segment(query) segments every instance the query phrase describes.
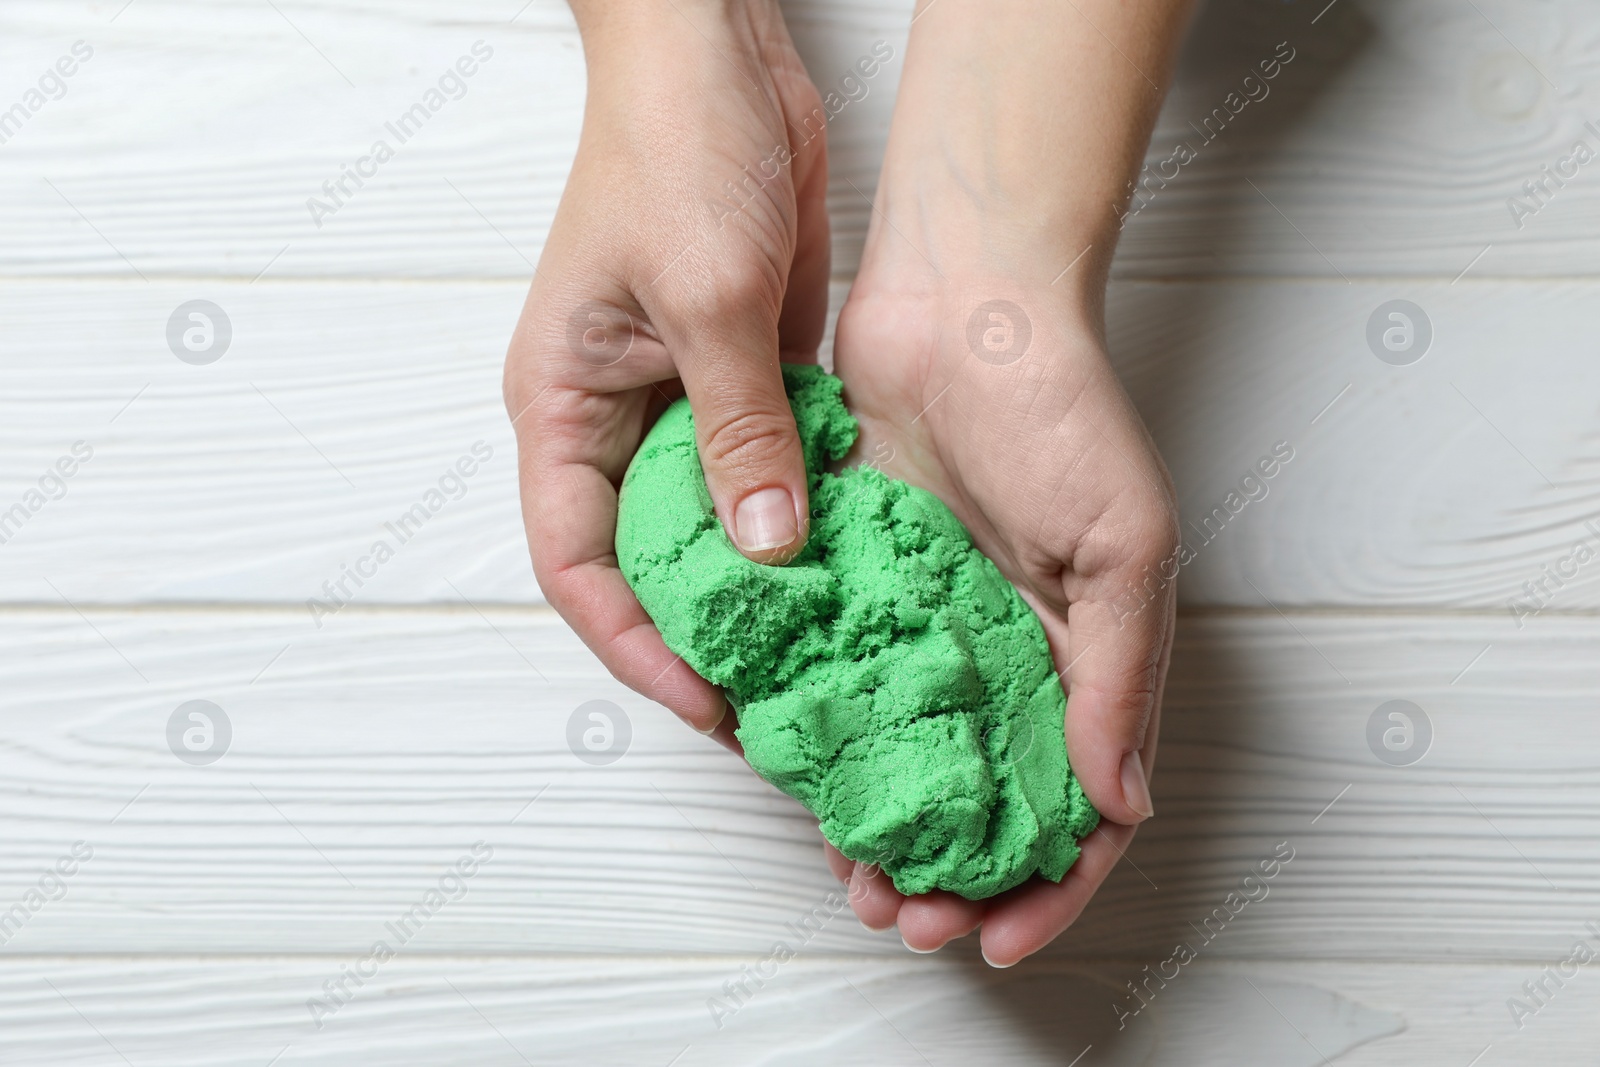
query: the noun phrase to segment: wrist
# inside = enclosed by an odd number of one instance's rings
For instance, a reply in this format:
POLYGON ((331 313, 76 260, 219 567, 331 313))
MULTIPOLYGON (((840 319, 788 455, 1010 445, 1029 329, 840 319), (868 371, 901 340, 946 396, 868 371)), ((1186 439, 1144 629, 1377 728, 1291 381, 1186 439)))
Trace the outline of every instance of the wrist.
MULTIPOLYGON (((1081 263, 1052 286, 1052 272, 1036 252, 1009 251, 1003 267, 990 266, 972 255, 952 254, 952 261, 934 274, 905 242, 891 236, 907 252, 907 262, 865 261, 852 286, 838 325, 838 337, 848 334, 874 351, 916 353, 971 350, 978 358, 995 363, 978 349, 1025 351, 1034 342, 1072 363, 1104 357, 1104 282, 1077 276, 1081 263)), ((954 243, 944 246, 954 253, 954 243)))
POLYGON ((901 167, 886 162, 878 190, 878 208, 894 228, 882 227, 863 256, 862 272, 875 271, 880 258, 900 259, 904 265, 922 264, 949 278, 1005 276, 1028 288, 1049 287, 1061 292, 1091 296, 1102 292, 1120 227, 1110 195, 1104 197, 1057 179, 1062 188, 1044 188, 1036 175, 1019 174, 1013 182, 991 167, 984 183, 941 163, 901 167))

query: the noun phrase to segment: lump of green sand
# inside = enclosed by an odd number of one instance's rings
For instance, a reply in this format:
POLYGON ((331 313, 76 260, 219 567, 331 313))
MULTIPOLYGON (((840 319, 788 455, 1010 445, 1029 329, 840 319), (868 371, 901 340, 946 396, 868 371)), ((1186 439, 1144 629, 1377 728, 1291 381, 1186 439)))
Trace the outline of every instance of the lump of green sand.
POLYGON ((782 372, 805 456, 813 518, 808 545, 793 561, 779 568, 750 562, 733 547, 711 507, 686 400, 669 407, 644 440, 622 483, 616 544, 621 569, 670 648, 706 679, 724 687, 739 716, 738 736, 751 767, 818 816, 824 836, 850 859, 880 864, 903 894, 945 889, 974 900, 1005 891, 1036 873, 1058 882, 1079 855, 1078 842, 1099 820, 1068 765, 1063 730, 1065 702, 1040 621, 945 505, 930 493, 866 467, 825 472, 853 444, 859 428, 842 403, 842 382, 815 367, 786 365, 782 372))

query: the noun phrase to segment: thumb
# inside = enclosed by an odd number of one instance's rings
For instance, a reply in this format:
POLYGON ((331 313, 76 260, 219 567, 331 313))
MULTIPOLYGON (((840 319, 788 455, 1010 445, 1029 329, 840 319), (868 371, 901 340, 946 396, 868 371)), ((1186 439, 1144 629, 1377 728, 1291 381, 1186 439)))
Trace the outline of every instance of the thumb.
POLYGON ((1087 600, 1073 604, 1068 614, 1069 695, 1065 735, 1073 769, 1094 806, 1116 823, 1137 823, 1153 813, 1147 781, 1155 749, 1155 724, 1170 647, 1174 613, 1170 589, 1159 589, 1146 599, 1142 595, 1111 602, 1087 600))
POLYGON ((747 557, 760 563, 784 563, 804 547, 808 531, 809 509, 805 467, 795 422, 784 388, 779 360, 776 309, 769 313, 763 300, 749 301, 719 301, 721 312, 702 307, 681 318, 669 314, 661 326, 691 405, 702 466, 715 511, 731 541, 747 557))

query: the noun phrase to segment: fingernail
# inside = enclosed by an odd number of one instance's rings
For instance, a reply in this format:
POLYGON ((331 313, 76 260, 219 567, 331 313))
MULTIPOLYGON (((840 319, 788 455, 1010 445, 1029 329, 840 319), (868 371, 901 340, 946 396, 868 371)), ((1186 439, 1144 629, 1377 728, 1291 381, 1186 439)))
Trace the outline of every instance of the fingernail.
POLYGON ((986 951, 981 950, 985 962, 991 967, 995 969, 1006 969, 1015 965, 1015 961, 1010 964, 1000 964, 995 962, 989 958, 986 951))
POLYGON ((793 499, 788 490, 780 487, 768 487, 750 493, 739 502, 735 510, 735 539, 741 549, 748 552, 761 551, 786 546, 793 542, 798 531, 793 499))
POLYGON ((858 916, 858 921, 863 927, 870 932, 875 933, 879 933, 884 932, 892 928, 894 924, 892 922, 888 925, 877 927, 872 926, 858 916))
POLYGON ((902 934, 902 942, 906 949, 917 954, 931 954, 938 951, 941 946, 937 946, 931 949, 919 949, 909 944, 902 934))
POLYGON ((1123 757, 1120 774, 1125 803, 1143 818, 1153 817, 1153 805, 1139 752, 1135 750, 1129 752, 1123 757))

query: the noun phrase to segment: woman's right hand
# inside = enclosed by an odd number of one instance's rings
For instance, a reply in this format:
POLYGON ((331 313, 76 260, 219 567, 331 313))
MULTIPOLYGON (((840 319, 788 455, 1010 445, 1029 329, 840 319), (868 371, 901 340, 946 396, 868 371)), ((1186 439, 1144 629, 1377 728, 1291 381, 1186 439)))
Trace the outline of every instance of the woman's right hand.
POLYGON ((523 510, 536 577, 549 602, 620 681, 733 747, 725 697, 667 648, 618 568, 614 550, 618 485, 646 430, 668 401, 686 392, 694 412, 698 447, 717 514, 740 551, 762 563, 784 562, 804 546, 809 515, 804 465, 778 362, 813 362, 823 334, 830 262, 826 193, 825 114, 774 3, 614 2, 574 3, 588 62, 588 97, 577 155, 508 354, 503 389, 517 435, 523 510))

